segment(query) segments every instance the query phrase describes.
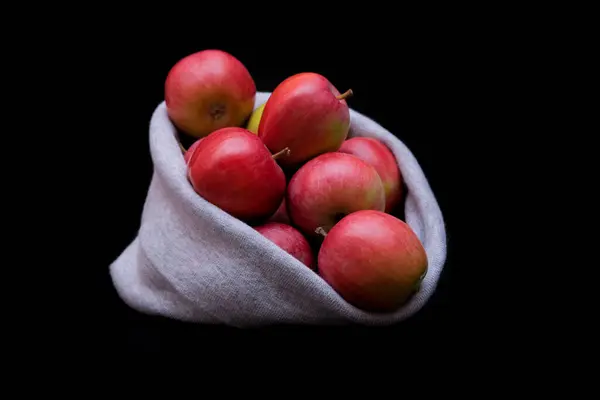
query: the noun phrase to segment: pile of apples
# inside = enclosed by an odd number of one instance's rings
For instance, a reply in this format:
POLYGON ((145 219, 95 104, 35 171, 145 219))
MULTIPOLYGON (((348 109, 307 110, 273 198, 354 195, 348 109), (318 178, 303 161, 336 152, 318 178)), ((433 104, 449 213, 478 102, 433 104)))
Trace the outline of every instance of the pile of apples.
POLYGON ((198 195, 232 216, 244 222, 315 272, 349 303, 363 310, 374 312, 391 312, 403 305, 419 288, 428 266, 427 255, 419 239, 407 224, 392 213, 402 202, 405 191, 396 159, 386 145, 376 139, 364 137, 349 138, 350 112, 346 99, 353 94, 351 89, 342 94, 322 75, 315 73, 300 73, 287 78, 276 87, 267 101, 255 109, 256 85, 247 68, 231 54, 218 50, 205 50, 187 56, 176 63, 169 72, 165 84, 165 102, 170 119, 180 132, 196 140, 187 150, 182 146, 190 184, 198 195))

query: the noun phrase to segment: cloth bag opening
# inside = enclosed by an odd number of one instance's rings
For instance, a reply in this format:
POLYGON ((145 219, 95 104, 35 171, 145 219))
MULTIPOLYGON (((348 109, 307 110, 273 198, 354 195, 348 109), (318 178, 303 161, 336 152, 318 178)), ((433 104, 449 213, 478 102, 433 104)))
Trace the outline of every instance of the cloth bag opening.
MULTIPOLYGON (((378 326, 398 323, 420 310, 434 292, 446 259, 446 235, 443 216, 428 182, 415 157, 401 141, 374 121, 350 109, 351 123, 349 137, 366 136, 377 138, 389 147, 397 159, 407 191, 404 206, 404 218, 422 242, 428 257, 428 270, 419 290, 404 306, 392 313, 380 314, 367 312, 350 305, 317 274, 243 222, 229 215, 196 194, 187 179, 186 165, 176 138, 177 133, 167 114, 163 101, 153 113, 150 124, 149 141, 154 170, 142 213, 139 233, 109 267, 112 280, 118 294, 127 305, 140 312, 194 323, 221 324, 242 328, 285 324, 308 325, 332 325, 355 324, 378 326)), ((255 108, 264 103, 271 94, 267 92, 257 92, 255 108)))

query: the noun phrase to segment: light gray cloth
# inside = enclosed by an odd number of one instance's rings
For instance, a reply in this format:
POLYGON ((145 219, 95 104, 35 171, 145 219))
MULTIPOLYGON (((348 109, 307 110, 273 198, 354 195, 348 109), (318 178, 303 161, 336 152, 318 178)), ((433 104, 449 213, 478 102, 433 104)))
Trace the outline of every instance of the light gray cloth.
MULTIPOLYGON (((186 166, 176 139, 176 131, 169 120, 164 102, 156 108, 150 123, 150 147, 154 171, 141 218, 141 224, 137 237, 109 267, 113 282, 123 302, 138 311, 191 322, 224 324, 237 327, 256 327, 274 324, 338 325, 342 324, 387 325, 401 321, 418 311, 434 292, 446 258, 446 233, 442 214, 427 180, 416 159, 403 143, 371 119, 351 110, 351 136, 371 136, 379 139, 391 148, 397 159, 408 189, 405 211, 406 220, 421 240, 428 256, 429 268, 420 290, 403 308, 391 314, 379 315, 362 311, 347 303, 315 273, 244 223, 230 216, 197 195, 186 178, 186 166)), ((265 102, 270 93, 258 92, 255 108, 265 102)))

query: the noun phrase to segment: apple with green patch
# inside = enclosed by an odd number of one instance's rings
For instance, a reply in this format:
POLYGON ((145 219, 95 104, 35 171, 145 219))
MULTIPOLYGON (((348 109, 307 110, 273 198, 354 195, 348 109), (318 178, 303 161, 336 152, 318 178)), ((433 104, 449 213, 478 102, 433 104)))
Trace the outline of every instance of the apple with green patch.
POLYGON ((291 150, 291 155, 279 161, 284 168, 294 168, 319 155, 324 153, 337 151, 347 137, 350 125, 350 115, 348 106, 345 99, 352 94, 351 89, 342 94, 321 74, 306 72, 294 75, 286 79, 277 86, 265 104, 258 130, 258 134, 270 151, 275 153, 287 147, 291 150))

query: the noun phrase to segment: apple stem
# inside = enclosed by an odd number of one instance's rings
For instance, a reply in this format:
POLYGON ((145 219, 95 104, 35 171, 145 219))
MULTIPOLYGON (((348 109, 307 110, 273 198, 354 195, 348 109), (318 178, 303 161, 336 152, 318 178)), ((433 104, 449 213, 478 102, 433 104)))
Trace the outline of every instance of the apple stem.
POLYGON ((315 233, 316 233, 324 237, 328 236, 327 235, 327 233, 323 227, 318 227, 317 229, 316 227, 315 233))
POLYGON ((185 148, 181 142, 180 137, 178 133, 175 133, 175 138, 183 154, 187 153, 185 148))
POLYGON ((336 99, 341 100, 343 100, 353 95, 353 93, 352 89, 350 89, 336 97, 336 99))
POLYGON ((287 147, 282 150, 272 155, 272 158, 275 160, 283 156, 288 156, 291 154, 291 150, 287 147))

